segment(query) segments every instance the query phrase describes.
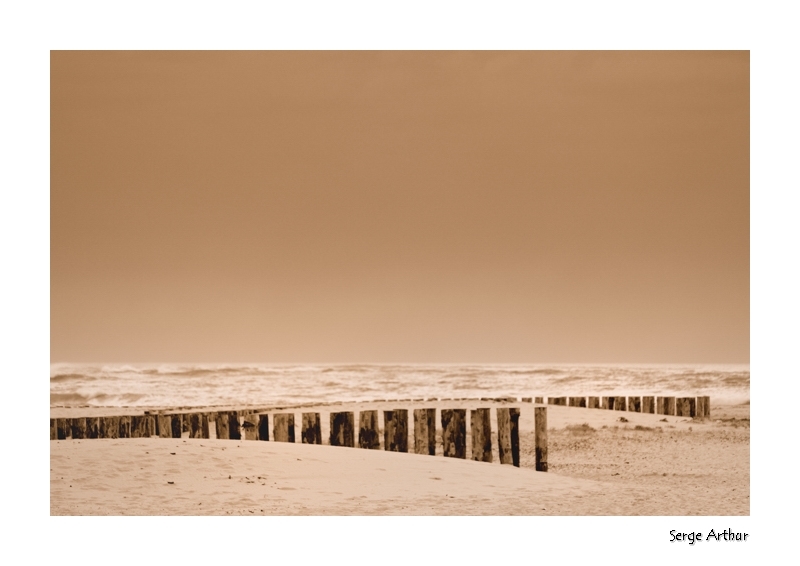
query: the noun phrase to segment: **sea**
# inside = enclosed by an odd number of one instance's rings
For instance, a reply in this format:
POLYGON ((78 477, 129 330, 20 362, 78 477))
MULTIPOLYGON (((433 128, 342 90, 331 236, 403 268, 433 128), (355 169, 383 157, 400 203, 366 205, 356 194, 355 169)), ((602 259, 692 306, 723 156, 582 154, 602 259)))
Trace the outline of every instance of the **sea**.
POLYGON ((616 395, 709 395, 713 404, 737 404, 749 402, 750 365, 559 364, 179 364, 89 364, 51 363, 50 386, 50 407, 197 407, 239 405, 278 406, 296 404, 404 399, 616 395))

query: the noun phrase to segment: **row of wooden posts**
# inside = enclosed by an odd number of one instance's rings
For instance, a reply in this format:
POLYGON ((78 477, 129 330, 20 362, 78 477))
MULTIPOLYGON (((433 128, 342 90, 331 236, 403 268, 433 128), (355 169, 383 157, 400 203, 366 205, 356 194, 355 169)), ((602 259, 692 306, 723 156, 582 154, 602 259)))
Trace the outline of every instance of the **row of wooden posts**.
MULTIPOLYGON (((158 437, 167 438, 181 438, 186 431, 190 438, 210 438, 209 421, 215 422, 217 439, 270 440, 269 415, 250 411, 222 411, 211 413, 164 413, 120 416, 64 418, 50 419, 51 440, 73 439, 158 437)), ((467 409, 440 409, 443 456, 467 459, 467 409)), ((499 406, 496 410, 498 428, 497 438, 500 463, 519 467, 519 408, 499 406)), ((493 462, 490 408, 470 409, 471 459, 484 462, 493 462)), ((383 446, 386 451, 408 452, 408 409, 384 410, 383 446)), ((436 408, 414 409, 414 453, 436 455, 436 408)), ((356 447, 354 412, 330 412, 330 446, 356 447)), ((359 411, 358 447, 364 449, 380 449, 378 410, 359 411)), ((547 407, 534 407, 536 470, 547 471, 547 407)), ((295 413, 273 414, 272 441, 295 442, 295 413)), ((300 441, 305 444, 322 444, 320 412, 303 412, 300 441)))
MULTIPOLYGON (((686 397, 662 396, 613 396, 591 397, 547 397, 547 404, 556 405, 636 412, 695 418, 710 418, 710 396, 686 397)), ((544 397, 526 397, 521 400, 527 402, 544 403, 544 397)))

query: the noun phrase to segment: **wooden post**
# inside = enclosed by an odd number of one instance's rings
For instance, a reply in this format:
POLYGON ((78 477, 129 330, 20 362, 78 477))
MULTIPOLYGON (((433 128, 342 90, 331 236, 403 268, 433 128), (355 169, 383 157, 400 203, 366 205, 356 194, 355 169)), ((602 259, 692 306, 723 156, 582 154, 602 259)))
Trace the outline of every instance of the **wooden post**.
POLYGON ((142 420, 140 415, 130 415, 130 438, 138 438, 142 437, 142 433, 143 425, 142 420))
POLYGON ((543 402, 543 397, 535 397, 534 402, 538 404, 542 404, 543 402))
POLYGON ((258 440, 258 416, 254 413, 248 413, 243 414, 243 423, 242 427, 244 432, 244 440, 258 440))
POLYGON ((161 438, 172 438, 171 415, 159 413, 157 416, 157 420, 158 436, 161 438))
POLYGON ((132 417, 129 415, 124 415, 119 417, 119 429, 118 438, 131 438, 132 421, 132 417))
POLYGON ((655 414, 655 397, 651 396, 642 396, 641 411, 642 413, 655 414))
POLYGON ((384 449, 387 451, 404 452, 408 452, 408 409, 397 409, 395 410, 384 410, 384 449))
POLYGON ((295 442, 294 419, 294 413, 281 413, 273 415, 273 437, 275 442, 295 442))
POLYGON ((534 409, 535 415, 535 471, 548 472, 547 457, 547 407, 537 407, 534 409))
POLYGON ((574 407, 587 407, 586 397, 569 397, 568 402, 569 406, 574 407))
POLYGON ((641 397, 636 396, 634 397, 628 397, 628 411, 633 412, 641 412, 641 397))
POLYGON ((226 440, 230 439, 229 428, 229 421, 226 413, 222 412, 218 412, 214 417, 216 432, 216 438, 226 440))
POLYGON ((258 414, 258 439, 262 441, 269 441, 269 416, 266 414, 258 414))
POLYGON ((702 418, 704 413, 703 404, 705 399, 701 396, 697 396, 695 403, 695 416, 698 418, 702 418))
POLYGON ((131 418, 131 438, 149 438, 154 430, 154 421, 152 415, 146 415, 133 415, 131 418))
MULTIPOLYGON (((188 415, 190 427, 190 438, 200 439, 203 438, 208 438, 209 434, 208 429, 208 416, 203 413, 191 413, 188 415)), ((219 426, 217 426, 217 430, 219 431, 219 426)), ((217 423, 219 423, 219 419, 217 419, 217 423)))
POLYGON ((232 440, 241 440, 241 431, 238 411, 228 411, 227 414, 228 426, 229 438, 232 440))
POLYGON ((171 436, 171 438, 181 438, 182 434, 182 414, 170 414, 169 417, 171 436))
POLYGON ((50 440, 55 440, 57 439, 56 426, 56 420, 51 418, 50 421, 50 440))
POLYGON ((496 412, 498 425, 498 444, 500 464, 511 464, 519 468, 519 433, 518 424, 520 412, 519 408, 497 408, 496 412))
POLYGON ((703 417, 706 418, 711 418, 710 396, 704 396, 704 410, 703 417))
POLYGON ((86 439, 96 439, 99 437, 100 419, 97 417, 86 417, 86 439))
POLYGON ((380 449, 380 442, 378 420, 378 410, 359 411, 359 422, 358 447, 364 449, 380 449))
POLYGON ((668 396, 664 398, 664 414, 667 415, 674 416, 676 413, 676 409, 675 405, 676 399, 674 396, 668 396))
POLYGON ((600 398, 596 396, 589 396, 588 399, 587 407, 590 408, 596 409, 600 408, 600 398))
POLYGON ((302 413, 302 429, 301 433, 302 443, 311 444, 322 444, 321 426, 320 413, 314 412, 302 413))
POLYGON ((481 408, 470 411, 470 425, 472 441, 472 460, 492 463, 492 450, 491 433, 490 412, 490 408, 481 408))
POLYGON ((619 397, 614 397, 614 410, 623 411, 627 411, 627 401, 625 396, 619 397))
POLYGON ((72 418, 71 423, 72 439, 86 439, 86 419, 82 417, 78 418, 72 418))
POLYGON ((601 408, 607 410, 613 409, 613 397, 604 396, 600 399, 602 400, 602 404, 601 408))
POLYGON ((119 422, 119 417, 104 416, 106 417, 100 417, 99 422, 98 438, 114 439, 119 438, 119 431, 120 427, 119 422))
POLYGON ((695 398, 693 397, 683 397, 677 399, 676 410, 676 416, 683 417, 688 417, 692 418, 696 415, 695 398))
POLYGON ((71 438, 71 423, 69 419, 61 418, 57 418, 56 421, 56 436, 57 440, 63 440, 71 438))
POLYGON ((418 409, 414 410, 414 425, 415 453, 420 454, 435 455, 436 441, 436 408, 418 409))
POLYGON ((531 397, 522 397, 521 399, 521 403, 522 402, 532 403, 533 398, 531 397))
POLYGON ((330 445, 335 446, 354 447, 354 412, 338 412, 336 413, 330 413, 330 445))
POLYGON ((441 414, 443 449, 444 456, 466 459, 466 409, 442 409, 441 414))

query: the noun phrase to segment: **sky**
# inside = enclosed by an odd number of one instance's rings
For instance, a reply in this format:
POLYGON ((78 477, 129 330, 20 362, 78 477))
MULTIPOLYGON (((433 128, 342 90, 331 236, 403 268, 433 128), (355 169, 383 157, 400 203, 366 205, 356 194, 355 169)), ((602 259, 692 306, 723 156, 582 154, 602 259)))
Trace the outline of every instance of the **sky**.
POLYGON ((50 362, 745 363, 750 363, 750 52, 639 52, 458 51, 52 52, 51 57, 50 362))

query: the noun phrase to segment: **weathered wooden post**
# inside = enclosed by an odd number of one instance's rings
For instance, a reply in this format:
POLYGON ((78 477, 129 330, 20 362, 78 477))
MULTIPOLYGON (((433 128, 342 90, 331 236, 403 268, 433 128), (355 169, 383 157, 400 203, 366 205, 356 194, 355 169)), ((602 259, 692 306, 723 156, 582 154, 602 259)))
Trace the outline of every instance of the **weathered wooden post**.
POLYGON ((131 425, 131 438, 150 438, 154 432, 155 424, 152 415, 144 414, 142 415, 136 415, 132 416, 131 425))
POLYGON ((408 409, 397 409, 395 410, 384 410, 384 449, 387 451, 404 452, 408 452, 408 409))
POLYGON ((490 408, 481 408, 470 411, 470 424, 472 443, 472 460, 492 463, 492 452, 491 433, 490 412, 490 408))
POLYGON ((545 401, 543 401, 543 397, 535 397, 534 403, 541 404, 545 401))
POLYGON ((216 438, 226 440, 230 439, 229 422, 226 412, 217 412, 213 417, 215 424, 216 434, 216 438))
POLYGON ((104 417, 100 417, 99 422, 99 429, 98 434, 99 438, 114 439, 119 438, 119 417, 106 416, 104 417))
POLYGON ((641 411, 642 413, 655 414, 655 397, 651 396, 642 396, 641 411))
POLYGON ((86 419, 83 417, 79 417, 77 418, 71 418, 71 425, 72 439, 86 439, 86 419))
POLYGON ((258 414, 258 439, 262 441, 269 441, 270 436, 269 433, 269 416, 266 414, 258 414))
POLYGON ((169 416, 170 420, 171 438, 181 438, 182 434, 182 414, 171 414, 169 416))
POLYGON ((273 415, 273 439, 277 442, 295 442, 295 432, 294 428, 295 424, 294 413, 281 413, 273 415))
POLYGON ((442 409, 441 413, 443 448, 443 452, 444 456, 466 459, 466 409, 442 409))
POLYGON ((56 426, 56 420, 52 418, 50 420, 50 440, 55 440, 57 439, 56 426))
POLYGON ((614 397, 614 410, 623 411, 627 411, 627 401, 625 396, 619 397, 614 397))
POLYGON ((673 396, 665 396, 664 399, 664 415, 674 416, 676 413, 676 398, 673 396))
POLYGON ((302 413, 302 428, 301 433, 302 443, 309 444, 322 444, 321 424, 320 413, 316 412, 311 412, 307 413, 302 413))
POLYGON ((535 407, 535 467, 536 471, 548 472, 547 457, 547 407, 535 407))
POLYGON ((156 418, 154 414, 146 415, 145 421, 147 429, 149 436, 147 437, 152 437, 156 436, 156 418))
POLYGON ((613 409, 613 397, 605 396, 604 396, 600 399, 602 400, 602 404, 601 408, 605 410, 608 410, 613 409))
POLYGON ((418 409, 414 410, 414 425, 415 453, 420 454, 435 455, 436 439, 436 408, 418 409))
POLYGON ((86 439, 97 439, 99 436, 99 431, 100 421, 98 417, 86 417, 86 439))
POLYGON ((258 414, 248 412, 243 415, 243 423, 242 428, 244 433, 243 435, 245 440, 258 440, 258 414))
POLYGON ((698 396, 696 400, 696 408, 695 413, 696 417, 705 419, 710 417, 710 396, 698 396))
POLYGON ((632 397, 628 397, 628 411, 633 412, 641 412, 641 397, 636 396, 632 397))
POLYGON ((588 399, 587 407, 590 408, 596 409, 600 408, 600 398, 596 396, 589 396, 588 399))
MULTIPOLYGON (((208 415, 204 413, 191 413, 188 415, 190 426, 190 438, 200 439, 209 437, 208 415)), ((216 429, 219 431, 219 424, 216 429)), ((217 423, 219 423, 219 419, 217 419, 217 423)))
POLYGON ((167 414, 159 413, 157 416, 157 422, 158 436, 161 438, 172 438, 171 416, 167 414))
POLYGON ((366 411, 360 411, 359 418, 359 423, 358 446, 363 449, 380 449, 380 444, 378 420, 378 410, 368 410, 366 411))
POLYGON ((354 447, 354 412, 338 412, 336 413, 330 413, 330 445, 335 446, 354 447))
POLYGON ((241 431, 238 411, 229 411, 227 413, 229 436, 230 440, 241 440, 241 431))
POLYGON ((132 417, 129 415, 124 415, 119 417, 119 429, 118 438, 131 438, 132 428, 132 417))
POLYGON ((522 397, 521 399, 521 403, 522 402, 532 403, 533 399, 532 397, 522 397))
POLYGON ((519 422, 520 410, 517 408, 497 408, 496 412, 498 425, 498 448, 500 464, 511 464, 519 468, 519 422))
POLYGON ((696 414, 695 409, 695 397, 683 397, 677 399, 676 410, 676 416, 683 417, 689 417, 693 418, 696 414))
POLYGON ((586 401, 586 397, 569 397, 568 402, 569 406, 574 407, 586 407, 587 405, 586 401))
POLYGON ((69 419, 61 418, 56 418, 56 434, 57 440, 71 439, 71 423, 69 419))
POLYGON ((143 435, 144 426, 143 421, 140 415, 131 415, 130 418, 131 427, 130 430, 130 434, 131 438, 141 438, 143 435))

